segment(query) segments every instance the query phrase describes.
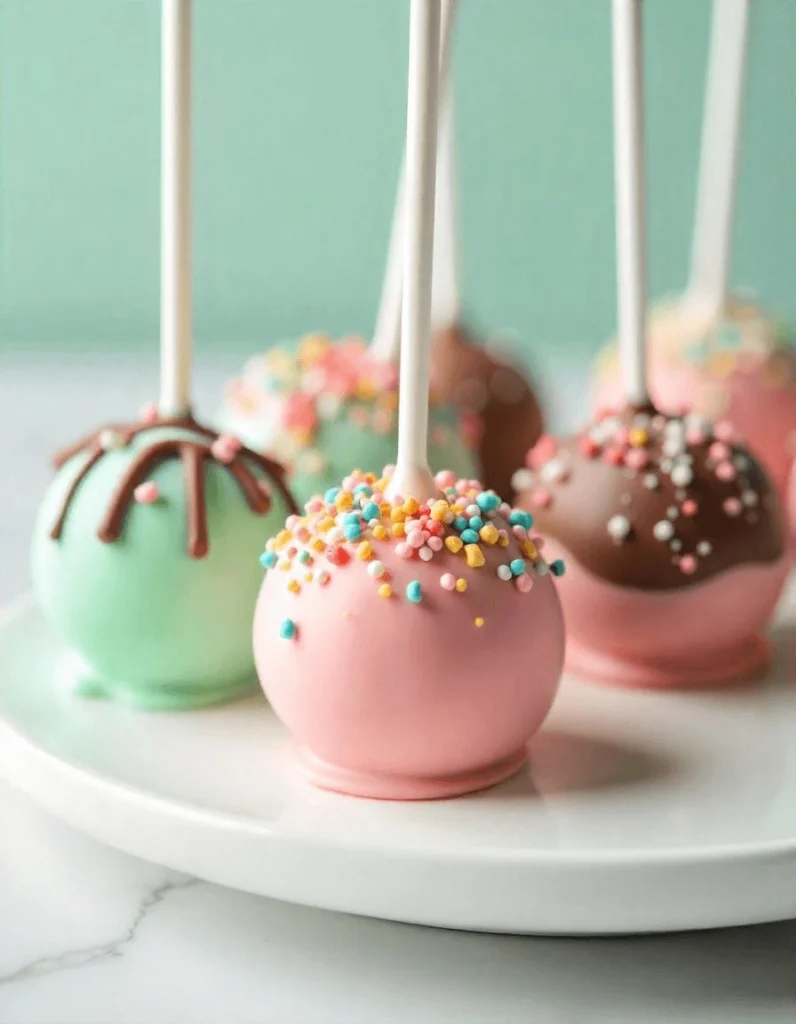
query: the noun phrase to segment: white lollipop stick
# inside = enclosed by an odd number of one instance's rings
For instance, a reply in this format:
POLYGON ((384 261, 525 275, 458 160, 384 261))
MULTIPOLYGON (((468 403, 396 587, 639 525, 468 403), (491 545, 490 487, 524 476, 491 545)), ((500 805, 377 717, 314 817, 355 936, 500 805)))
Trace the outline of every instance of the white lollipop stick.
POLYGON ((649 401, 646 378, 646 269, 645 246, 643 90, 643 74, 641 0, 613 0, 613 62, 614 132, 619 340, 620 370, 626 398, 632 404, 644 404, 649 401))
POLYGON ((750 0, 714 0, 707 85, 702 133, 698 195, 695 219, 690 280, 686 298, 687 303, 710 317, 717 315, 725 305, 729 288, 731 237, 737 180, 740 130, 746 61, 750 0))
MULTIPOLYGON (((398 185, 394 210, 385 276, 374 335, 370 350, 373 357, 383 362, 397 362, 400 347, 404 251, 404 234, 406 218, 406 157, 405 153, 398 185)), ((440 68, 440 92, 447 94, 453 31, 458 0, 442 0, 439 64, 440 68)), ((442 103, 447 106, 446 99, 442 103)))
POLYGON ((406 208, 402 321, 398 449, 395 472, 389 486, 389 494, 426 500, 437 492, 427 459, 431 335, 430 312, 433 251, 439 74, 440 0, 411 0, 406 158, 406 208))
POLYGON ((163 416, 183 416, 189 414, 191 406, 191 102, 192 83, 191 0, 162 0, 162 60, 161 251, 161 389, 159 407, 163 416))
POLYGON ((444 91, 441 103, 437 169, 436 204, 434 243, 434 261, 432 285, 432 330, 436 331, 458 324, 461 319, 461 278, 459 225, 460 221, 458 184, 456 175, 455 122, 453 90, 449 85, 444 91))

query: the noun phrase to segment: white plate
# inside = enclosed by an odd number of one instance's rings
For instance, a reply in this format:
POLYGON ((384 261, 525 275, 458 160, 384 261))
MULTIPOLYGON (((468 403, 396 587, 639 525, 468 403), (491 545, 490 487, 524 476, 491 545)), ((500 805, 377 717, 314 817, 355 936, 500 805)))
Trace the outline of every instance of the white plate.
POLYGON ((0 628, 0 771, 47 808, 82 830, 122 850, 225 885, 285 900, 376 917, 463 929, 558 934, 607 934, 704 928, 796 917, 796 590, 777 627, 778 661, 769 683, 720 693, 660 694, 611 691, 567 680, 546 729, 532 744, 529 770, 489 792, 458 800, 406 805, 356 800, 314 790, 295 773, 287 736, 261 698, 192 713, 148 714, 68 696, 53 686, 56 648, 39 613, 29 604, 8 615, 0 628))

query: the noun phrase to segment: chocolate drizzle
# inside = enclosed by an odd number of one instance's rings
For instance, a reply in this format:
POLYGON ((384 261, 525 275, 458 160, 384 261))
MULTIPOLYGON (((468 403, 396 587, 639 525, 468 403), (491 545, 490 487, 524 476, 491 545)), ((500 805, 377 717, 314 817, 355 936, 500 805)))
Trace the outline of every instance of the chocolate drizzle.
POLYGON ((242 445, 229 459, 220 460, 213 450, 213 443, 219 439, 219 433, 199 424, 191 416, 179 418, 164 418, 132 425, 103 427, 85 436, 56 454, 54 464, 58 470, 75 455, 87 451, 88 458, 72 482, 50 533, 52 540, 60 539, 69 510, 80 485, 108 450, 102 439, 109 434, 117 440, 120 448, 127 447, 134 438, 148 431, 169 427, 190 431, 205 439, 201 441, 188 438, 167 438, 156 440, 136 454, 118 483, 97 529, 97 536, 103 543, 112 543, 120 537, 137 488, 159 464, 172 459, 180 459, 183 465, 187 516, 187 550, 190 557, 197 559, 205 557, 209 550, 204 466, 206 462, 213 462, 224 467, 235 479, 247 504, 254 514, 264 516, 271 508, 271 493, 252 472, 251 464, 263 471, 271 484, 280 494, 291 513, 298 513, 298 508, 285 483, 285 470, 280 464, 242 445))

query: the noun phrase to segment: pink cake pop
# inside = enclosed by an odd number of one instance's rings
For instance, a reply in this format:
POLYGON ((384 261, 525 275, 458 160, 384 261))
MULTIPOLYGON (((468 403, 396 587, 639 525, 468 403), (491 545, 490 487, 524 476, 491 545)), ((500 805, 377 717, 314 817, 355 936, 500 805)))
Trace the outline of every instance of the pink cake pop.
POLYGON ((289 517, 284 528, 267 546, 262 560, 267 570, 254 618, 254 650, 261 681, 272 706, 293 735, 304 770, 315 784, 354 795, 390 799, 420 799, 451 796, 492 785, 518 770, 525 761, 527 742, 546 716, 555 694, 563 658, 563 620, 552 577, 564 568, 558 563, 548 567, 528 533, 533 518, 504 504, 494 493, 445 473, 432 478, 427 463, 431 277, 432 263, 440 0, 412 0, 410 26, 406 249, 398 452, 396 465, 382 478, 355 472, 321 498, 307 502, 305 517, 289 517))
MULTIPOLYGON (((651 315, 649 329, 651 397, 664 409, 684 408, 712 419, 729 419, 768 471, 780 494, 784 495, 793 453, 792 443, 796 429, 796 338, 792 328, 766 315, 753 301, 730 294, 729 281, 732 226, 737 172, 750 0, 714 0, 713 30, 703 125, 702 152, 690 283, 685 296, 664 302, 651 315)), ((595 389, 597 408, 621 407, 623 398, 615 347, 610 345, 599 358, 595 389)))
POLYGON ((546 437, 529 456, 531 474, 522 504, 535 510, 541 532, 550 538, 552 553, 566 553, 570 576, 561 591, 568 633, 567 665, 582 675, 613 684, 654 687, 704 685, 726 681, 764 670, 770 654, 762 632, 784 585, 787 567, 778 503, 766 475, 751 456, 735 444, 731 425, 720 423, 713 427, 699 416, 669 417, 661 415, 648 399, 646 374, 643 185, 643 116, 640 0, 614 0, 614 97, 620 352, 625 409, 621 414, 596 421, 589 429, 560 444, 546 437))

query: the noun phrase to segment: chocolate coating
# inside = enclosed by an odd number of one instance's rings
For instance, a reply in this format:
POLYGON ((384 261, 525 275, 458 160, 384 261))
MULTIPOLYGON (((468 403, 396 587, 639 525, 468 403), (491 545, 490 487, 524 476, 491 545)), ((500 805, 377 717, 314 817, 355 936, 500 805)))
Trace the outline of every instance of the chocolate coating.
POLYGON ((432 350, 432 385, 439 400, 454 403, 465 417, 477 417, 479 422, 478 453, 481 465, 482 480, 485 486, 510 499, 513 494, 512 477, 517 468, 523 465, 526 453, 537 441, 543 430, 542 411, 530 383, 516 368, 498 360, 476 344, 465 328, 458 325, 436 332, 432 350))
POLYGON ((668 590, 694 585, 741 564, 774 562, 783 555, 785 547, 781 514, 774 488, 758 462, 732 438, 728 424, 711 425, 698 416, 666 417, 651 408, 626 410, 590 426, 584 432, 558 443, 547 437, 530 453, 534 479, 518 503, 533 514, 538 531, 560 543, 581 565, 597 577, 617 585, 644 590, 668 590))

